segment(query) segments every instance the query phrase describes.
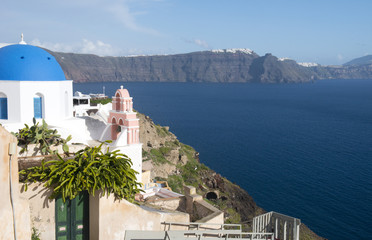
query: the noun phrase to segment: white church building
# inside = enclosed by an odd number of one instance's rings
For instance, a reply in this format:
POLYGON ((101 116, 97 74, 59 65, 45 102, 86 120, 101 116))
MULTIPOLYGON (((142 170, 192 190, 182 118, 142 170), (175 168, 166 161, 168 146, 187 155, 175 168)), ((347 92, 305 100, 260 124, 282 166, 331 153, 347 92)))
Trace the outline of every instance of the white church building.
POLYGON ((31 125, 34 117, 38 122, 44 119, 50 127, 57 130, 65 139, 68 135, 72 136, 71 143, 80 143, 91 145, 98 141, 113 140, 110 149, 120 151, 130 157, 133 163, 133 168, 139 173, 137 177, 141 182, 142 168, 142 145, 139 141, 139 122, 133 109, 133 101, 126 89, 118 89, 116 94, 113 98, 113 110, 101 109, 107 112, 100 114, 101 126, 89 128, 88 126, 94 119, 87 117, 80 118, 73 116, 73 80, 67 80, 63 71, 56 59, 48 52, 38 47, 26 44, 23 40, 18 44, 10 45, 0 48, 0 124, 10 132, 15 132, 24 127, 25 123, 31 125))
POLYGON ((64 73, 55 58, 46 51, 34 46, 23 44, 16 44, 0 48, 0 122, 3 124, 9 123, 30 122, 34 116, 37 119, 44 119, 47 121, 63 120, 72 117, 72 80, 66 80, 64 73))

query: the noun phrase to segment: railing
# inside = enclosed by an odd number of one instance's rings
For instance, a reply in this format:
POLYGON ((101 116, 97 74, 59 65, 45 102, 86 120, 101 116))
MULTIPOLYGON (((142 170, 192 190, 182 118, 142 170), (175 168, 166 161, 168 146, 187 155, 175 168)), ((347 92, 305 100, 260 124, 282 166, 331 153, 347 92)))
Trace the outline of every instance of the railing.
POLYGON ((253 220, 252 232, 242 232, 241 224, 225 224, 209 223, 193 222, 189 223, 171 222, 162 222, 164 229, 163 231, 151 231, 131 230, 127 230, 125 234, 125 240, 188 240, 196 239, 197 240, 232 240, 236 239, 245 240, 299 240, 299 230, 301 222, 299 219, 274 212, 270 212, 256 217, 253 220), (172 226, 176 227, 179 229, 183 227, 183 230, 171 230, 172 226))
POLYGON ((260 232, 258 233, 266 232, 270 232, 274 234, 274 239, 287 240, 299 240, 299 232, 301 223, 300 219, 295 218, 278 213, 274 212, 268 212, 270 213, 263 214, 258 216, 253 219, 253 224, 252 228, 254 232, 260 232))
POLYGON ((188 239, 193 240, 191 239, 204 240, 232 240, 236 239, 245 240, 273 240, 274 234, 272 233, 234 233, 233 230, 213 230, 195 231, 166 231, 164 240, 175 240, 188 239))
POLYGON ((124 240, 233 240, 237 239, 242 240, 274 240, 274 233, 247 233, 239 232, 241 233, 233 232, 237 230, 189 230, 181 231, 183 230, 163 231, 154 231, 132 230, 127 230, 125 234, 124 240))
POLYGON ((189 222, 188 223, 172 222, 162 222, 161 224, 165 225, 164 226, 164 231, 169 231, 171 230, 171 226, 183 226, 187 228, 189 230, 233 230, 241 232, 241 225, 239 224, 227 224, 209 223, 189 222), (168 230, 167 228, 168 225, 168 230))

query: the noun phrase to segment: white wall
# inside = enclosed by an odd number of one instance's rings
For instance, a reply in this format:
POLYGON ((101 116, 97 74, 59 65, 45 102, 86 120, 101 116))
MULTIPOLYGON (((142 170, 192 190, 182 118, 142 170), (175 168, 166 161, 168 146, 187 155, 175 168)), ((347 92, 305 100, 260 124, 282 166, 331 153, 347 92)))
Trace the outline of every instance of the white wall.
POLYGON ((132 168, 139 173, 135 176, 137 176, 137 181, 141 182, 142 180, 142 144, 133 144, 131 145, 122 146, 116 147, 111 147, 110 145, 110 151, 119 150, 120 150, 120 153, 122 153, 126 155, 131 159, 133 164, 132 168))
MULTIPOLYGON (((21 116, 21 111, 19 110, 20 102, 20 93, 19 89, 20 83, 19 81, 0 81, 0 92, 4 93, 7 97, 8 109, 8 121, 11 122, 17 122, 20 120, 21 116)), ((2 122, 6 122, 6 120, 0 119, 0 123, 2 122)))
POLYGON ((65 81, 0 81, 0 91, 7 95, 8 101, 8 121, 0 120, 0 122, 31 122, 34 115, 34 105, 33 98, 38 93, 44 96, 43 103, 43 118, 47 121, 60 121, 72 117, 72 80, 67 80, 65 81))

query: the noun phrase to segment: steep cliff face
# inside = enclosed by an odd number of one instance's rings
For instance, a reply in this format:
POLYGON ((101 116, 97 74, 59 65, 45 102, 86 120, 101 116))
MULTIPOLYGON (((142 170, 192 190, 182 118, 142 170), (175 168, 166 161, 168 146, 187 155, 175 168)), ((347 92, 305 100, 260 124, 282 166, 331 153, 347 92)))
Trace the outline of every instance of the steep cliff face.
MULTIPOLYGON (((252 218, 265 212, 262 208, 258 207, 251 196, 244 190, 237 185, 232 183, 228 180, 209 168, 199 162, 199 154, 191 147, 180 143, 175 135, 169 131, 169 127, 163 127, 155 124, 149 117, 142 114, 138 114, 140 121, 140 134, 143 145, 143 168, 150 170, 151 168, 153 174, 152 177, 163 180, 167 180, 172 190, 177 192, 182 193, 183 189, 182 185, 191 185, 196 187, 198 194, 210 200, 207 200, 225 213, 225 223, 241 223, 250 225, 252 218)), ((318 236, 302 223, 300 231, 300 240, 320 240, 325 239, 318 236)))
POLYGON ((316 75, 318 79, 372 79, 372 64, 368 64, 364 65, 358 65, 336 66, 314 67, 309 68, 314 72, 315 77, 316 75))
POLYGON ((268 83, 282 83, 299 82, 303 82, 312 81, 316 76, 310 69, 299 65, 293 60, 280 60, 276 57, 270 54, 266 54, 265 56, 254 59, 249 72, 253 80, 257 82, 268 83))
POLYGON ((270 54, 260 57, 255 52, 240 50, 223 50, 219 51, 208 51, 183 54, 156 56, 116 57, 102 57, 86 54, 79 54, 51 52, 56 58, 61 65, 67 78, 79 82, 131 81, 171 82, 216 82, 220 83, 233 82, 263 82, 267 83, 288 82, 304 82, 311 81, 314 77, 312 73, 309 69, 299 65, 292 61, 280 61, 275 57, 270 54))
POLYGON ((290 83, 307 82, 319 79, 372 79, 372 64, 367 64, 336 66, 321 66, 305 67, 292 60, 282 60, 270 54, 264 56, 260 56, 253 52, 242 49, 234 50, 207 51, 182 54, 155 56, 119 57, 101 57, 94 55, 86 54, 61 53, 48 51, 55 56, 57 60, 61 65, 65 73, 67 79, 72 79, 76 82, 113 82, 117 81, 124 82, 212 82, 219 83, 242 82, 271 83, 290 83))

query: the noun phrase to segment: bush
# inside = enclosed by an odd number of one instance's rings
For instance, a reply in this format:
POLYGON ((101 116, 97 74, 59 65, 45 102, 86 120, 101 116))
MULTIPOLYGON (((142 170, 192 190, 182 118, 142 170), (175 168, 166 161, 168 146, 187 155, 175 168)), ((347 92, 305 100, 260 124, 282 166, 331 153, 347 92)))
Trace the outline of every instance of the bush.
POLYGON ((112 100, 111 98, 107 98, 105 99, 91 99, 90 103, 92 104, 90 105, 95 105, 100 104, 104 105, 113 101, 112 100))
POLYGON ((160 147, 159 150, 160 152, 163 156, 169 153, 171 150, 169 147, 160 147))
POLYGON ((182 193, 184 192, 183 185, 183 180, 181 176, 177 175, 169 175, 167 181, 168 183, 170 188, 175 192, 182 193))
MULTIPOLYGON (((151 156, 151 160, 152 159, 154 163, 159 165, 162 164, 169 163, 169 162, 164 156, 160 149, 159 150, 157 149, 151 149, 150 152, 151 156)), ((165 151, 164 149, 163 152, 165 151)))
POLYGON ((58 159, 47 162, 43 161, 41 165, 20 171, 20 176, 25 175, 26 191, 28 183, 37 182, 45 182, 44 186, 52 189, 53 193, 49 198, 54 199, 61 195, 64 202, 66 198, 73 199, 82 191, 86 191, 94 196, 96 190, 103 189, 103 195, 113 193, 117 199, 124 199, 133 202, 135 194, 139 193, 141 184, 136 181, 136 176, 137 172, 131 168, 132 162, 127 156, 116 151, 103 153, 101 149, 103 143, 97 147, 87 147, 86 149, 78 151, 73 159, 64 160, 57 153, 58 159))
POLYGON ((165 127, 163 127, 159 125, 155 125, 156 130, 158 135, 161 137, 165 137, 171 134, 169 132, 165 127))

